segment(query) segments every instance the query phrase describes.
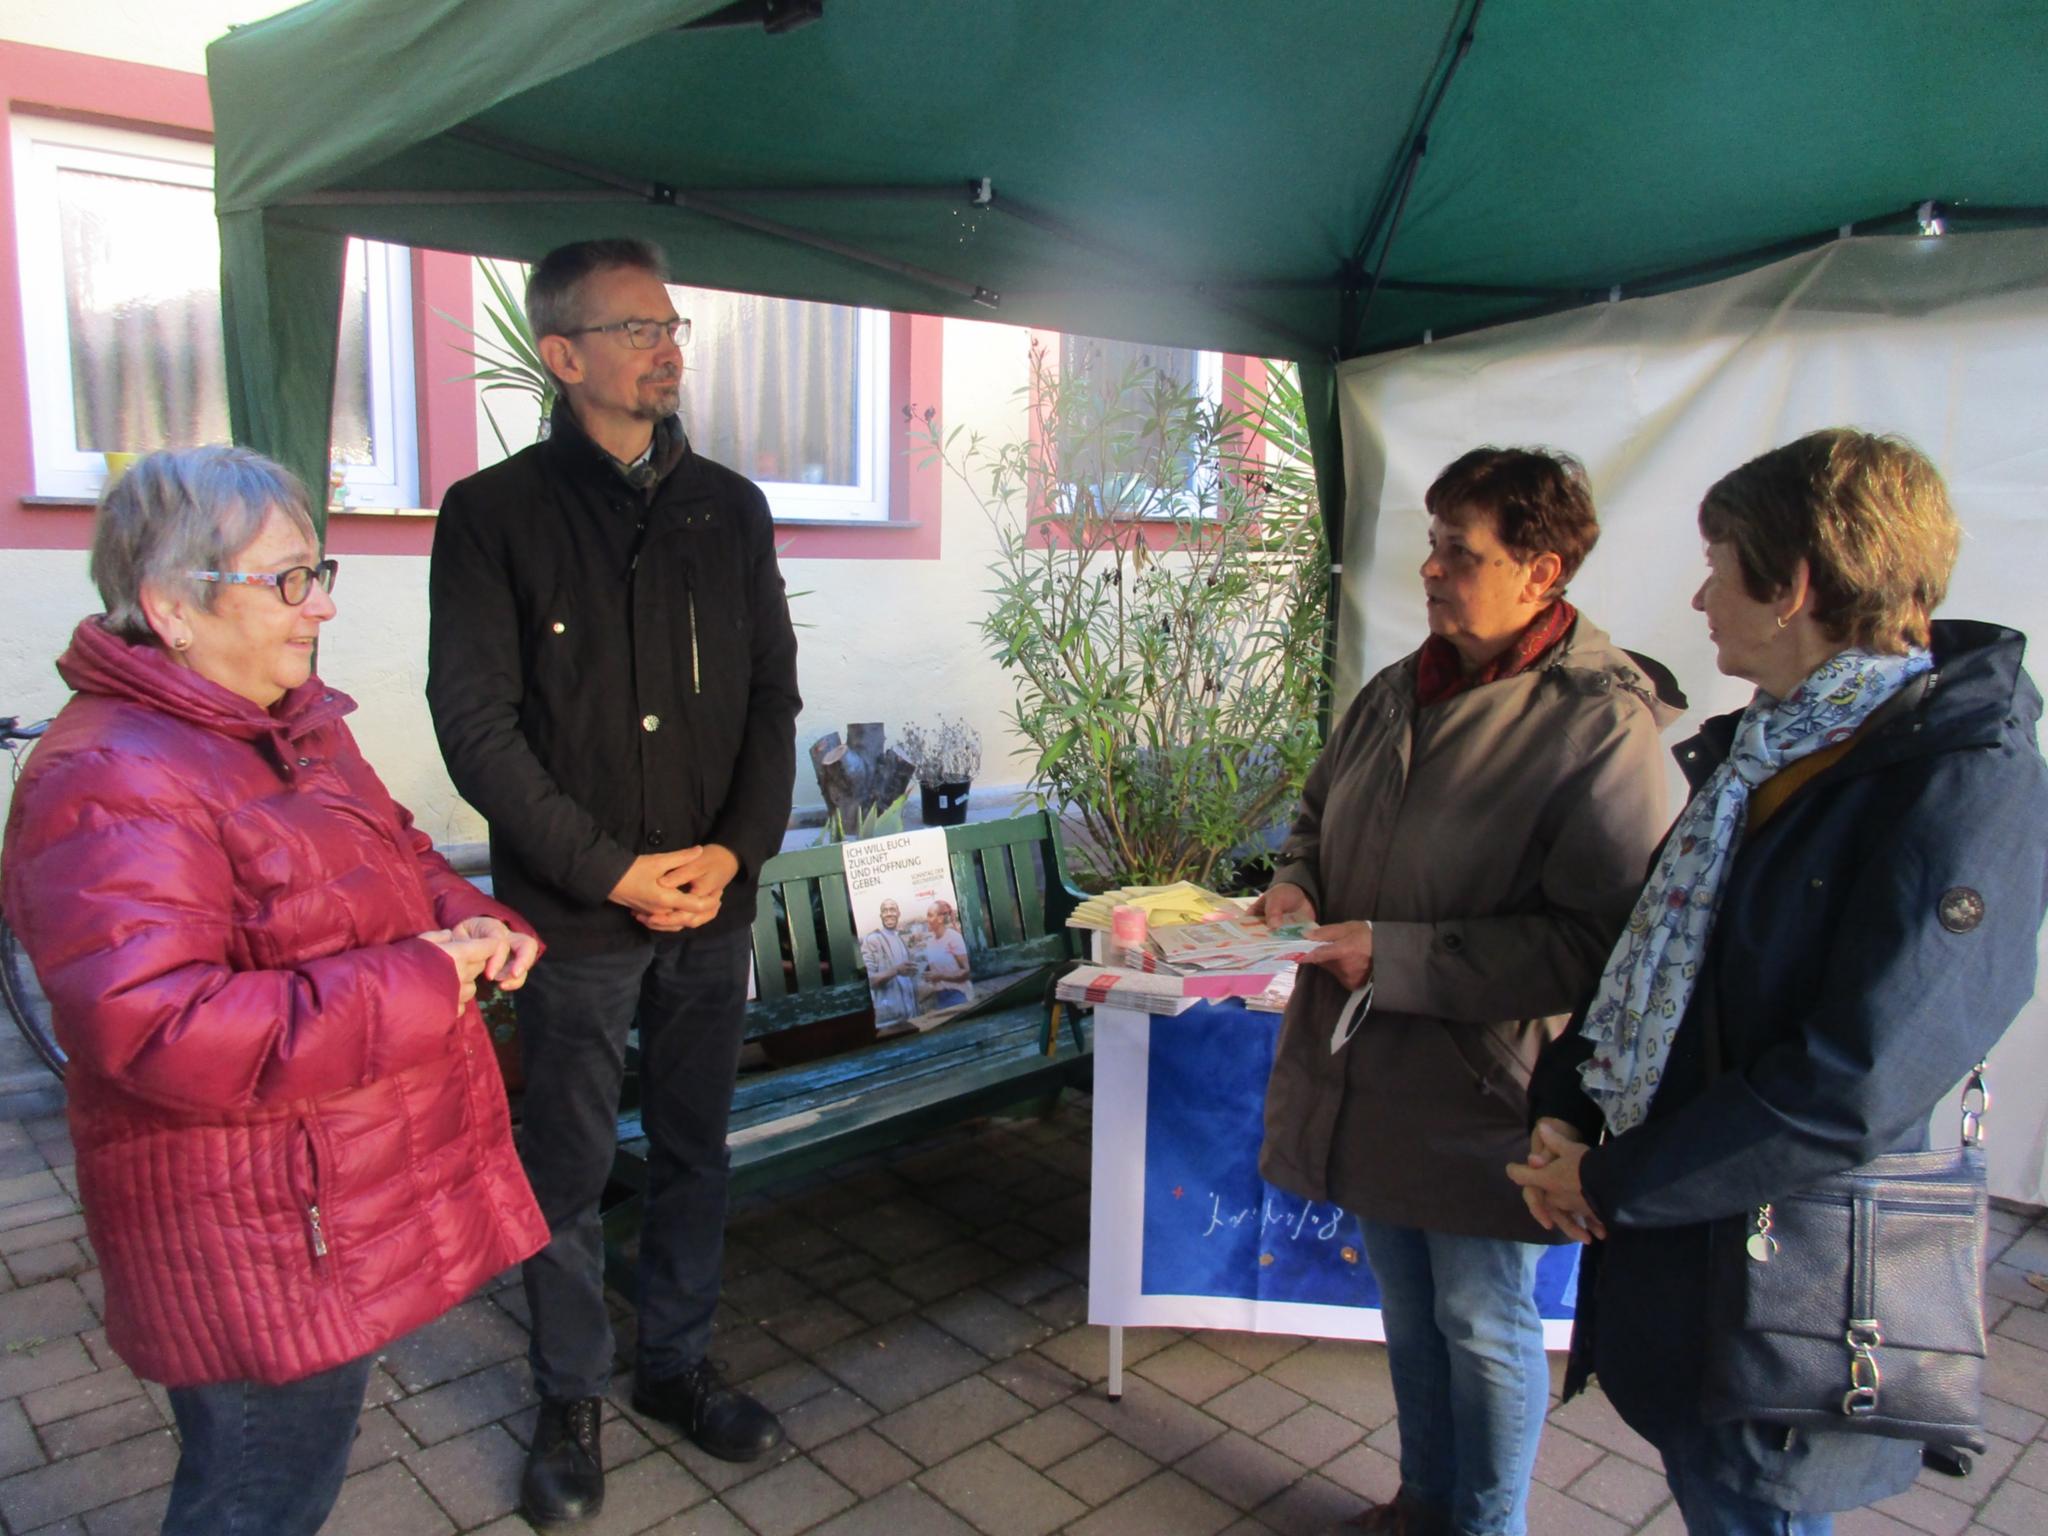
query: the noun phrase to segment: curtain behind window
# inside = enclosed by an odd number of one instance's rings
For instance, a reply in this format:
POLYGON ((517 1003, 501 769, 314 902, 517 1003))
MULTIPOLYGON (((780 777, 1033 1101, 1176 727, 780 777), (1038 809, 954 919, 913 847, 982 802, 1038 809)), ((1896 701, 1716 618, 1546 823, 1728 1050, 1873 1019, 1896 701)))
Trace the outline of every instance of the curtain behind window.
POLYGON ((692 340, 685 356, 681 412, 695 450, 758 481, 851 486, 858 484, 858 392, 861 370, 859 312, 852 308, 677 286, 672 291, 679 312, 692 320, 692 340))
MULTIPOLYGON (((209 189, 65 167, 57 175, 76 445, 83 452, 138 451, 232 441, 226 394, 218 230, 209 189)), ((369 403, 368 282, 363 244, 349 242, 332 432, 336 462, 374 463, 369 403)))
POLYGON ((205 189, 66 168, 58 176, 65 287, 72 367, 76 446, 86 452, 142 450, 229 441, 219 289, 218 239, 211 193, 205 189))

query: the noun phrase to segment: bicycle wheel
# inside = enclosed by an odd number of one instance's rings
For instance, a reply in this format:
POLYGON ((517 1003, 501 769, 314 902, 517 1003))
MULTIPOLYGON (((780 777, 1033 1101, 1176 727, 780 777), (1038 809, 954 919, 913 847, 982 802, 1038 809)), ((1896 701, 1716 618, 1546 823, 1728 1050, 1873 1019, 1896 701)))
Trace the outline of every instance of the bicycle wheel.
POLYGON ((62 1079, 68 1058, 55 1037, 50 1006, 12 929, 0 917, 0 1002, 11 1016, 24 1039, 52 1072, 62 1079))

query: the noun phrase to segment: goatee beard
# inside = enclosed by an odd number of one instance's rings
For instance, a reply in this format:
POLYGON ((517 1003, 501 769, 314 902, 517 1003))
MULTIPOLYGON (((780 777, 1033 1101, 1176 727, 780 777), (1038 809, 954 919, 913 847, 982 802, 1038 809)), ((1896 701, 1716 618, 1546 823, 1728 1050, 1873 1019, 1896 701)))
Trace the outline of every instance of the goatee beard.
POLYGON ((636 419, 651 422, 659 422, 677 414, 679 407, 679 391, 672 387, 657 391, 655 395, 636 404, 633 414, 636 419))

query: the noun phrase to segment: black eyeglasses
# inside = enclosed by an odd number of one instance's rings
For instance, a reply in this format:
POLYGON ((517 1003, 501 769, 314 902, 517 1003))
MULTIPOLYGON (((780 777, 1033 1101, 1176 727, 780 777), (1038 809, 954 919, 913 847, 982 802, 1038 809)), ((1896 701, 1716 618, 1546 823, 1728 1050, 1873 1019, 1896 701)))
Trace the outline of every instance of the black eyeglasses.
POLYGON ((306 601, 315 583, 325 592, 332 592, 339 565, 334 559, 326 559, 313 566, 297 566, 275 573, 196 570, 187 573, 191 579, 226 584, 263 585, 273 587, 286 605, 299 606, 306 601))
POLYGON ((691 321, 685 317, 666 321, 646 318, 630 318, 601 325, 579 327, 562 333, 566 335, 616 333, 632 348, 638 350, 652 349, 665 337, 679 346, 687 345, 691 335, 691 321))

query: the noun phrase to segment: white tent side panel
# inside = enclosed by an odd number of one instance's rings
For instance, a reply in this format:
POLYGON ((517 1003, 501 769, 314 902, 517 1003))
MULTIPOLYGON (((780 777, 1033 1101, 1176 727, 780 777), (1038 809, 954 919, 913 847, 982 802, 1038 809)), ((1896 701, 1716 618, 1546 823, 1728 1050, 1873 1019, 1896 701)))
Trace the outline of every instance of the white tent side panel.
MULTIPOLYGON (((1694 517, 1702 493, 1730 468, 1807 431, 1836 424, 1901 434, 1929 453, 1946 476, 1966 537, 1943 616, 1997 621, 2029 634, 2034 679, 2048 681, 2048 232, 2027 231, 1924 238, 1855 238, 1707 287, 1532 321, 1347 364, 1340 371, 1348 495, 1338 686, 1340 710, 1367 677, 1415 648, 1425 634, 1417 569, 1425 551, 1424 490, 1443 465, 1475 444, 1544 445, 1571 451, 1587 465, 1602 515, 1602 540, 1571 588, 1572 599, 1624 646, 1656 656, 1675 670, 1693 706, 1666 739, 1683 740, 1705 715, 1741 707, 1751 689, 1716 672, 1702 621, 1689 602, 1705 571, 1694 517)), ((1995 1195, 2048 1204, 2048 995, 2038 992, 1992 1058, 1991 1182, 1995 1195)), ((1953 1117, 1939 1113, 1935 1134, 1953 1136, 1953 1117)), ((1684 787, 1673 769, 1673 811, 1684 787)))

